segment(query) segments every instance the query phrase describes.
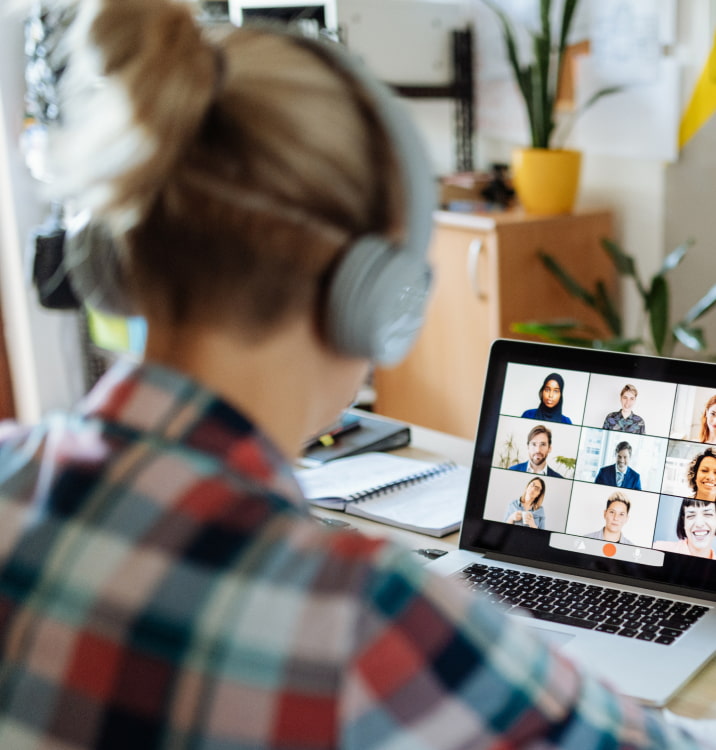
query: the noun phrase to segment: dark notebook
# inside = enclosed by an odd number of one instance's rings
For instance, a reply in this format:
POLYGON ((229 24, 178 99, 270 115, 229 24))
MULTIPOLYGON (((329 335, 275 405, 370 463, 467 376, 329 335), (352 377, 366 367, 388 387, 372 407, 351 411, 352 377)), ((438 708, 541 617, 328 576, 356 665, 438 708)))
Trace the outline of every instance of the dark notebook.
POLYGON ((344 414, 345 419, 352 422, 357 418, 357 426, 324 442, 330 444, 322 444, 318 438, 309 445, 304 452, 304 458, 311 462, 322 463, 339 458, 370 452, 392 450, 409 445, 411 437, 410 428, 407 424, 358 409, 348 409, 344 414))

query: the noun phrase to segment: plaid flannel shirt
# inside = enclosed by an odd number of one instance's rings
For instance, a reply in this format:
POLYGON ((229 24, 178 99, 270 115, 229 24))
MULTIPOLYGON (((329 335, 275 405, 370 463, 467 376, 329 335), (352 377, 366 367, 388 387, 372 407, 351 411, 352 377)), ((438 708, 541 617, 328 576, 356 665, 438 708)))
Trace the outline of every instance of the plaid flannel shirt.
POLYGON ((117 364, 72 414, 50 417, 33 429, 6 424, 0 433, 0 745, 4 749, 152 748, 317 750, 327 748, 436 750, 466 748, 690 748, 689 741, 628 701, 624 701, 579 673, 495 609, 429 573, 408 552, 350 531, 332 531, 312 521, 287 463, 243 416, 187 378, 158 366, 117 364))

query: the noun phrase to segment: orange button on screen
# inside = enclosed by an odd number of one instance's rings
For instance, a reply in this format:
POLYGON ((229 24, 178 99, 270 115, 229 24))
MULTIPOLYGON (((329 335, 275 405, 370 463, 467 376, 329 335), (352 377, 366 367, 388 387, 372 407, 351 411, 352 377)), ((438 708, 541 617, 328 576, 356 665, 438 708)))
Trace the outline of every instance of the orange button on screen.
POLYGON ((609 543, 603 546, 603 552, 605 556, 611 557, 615 555, 617 551, 617 547, 613 544, 609 543))

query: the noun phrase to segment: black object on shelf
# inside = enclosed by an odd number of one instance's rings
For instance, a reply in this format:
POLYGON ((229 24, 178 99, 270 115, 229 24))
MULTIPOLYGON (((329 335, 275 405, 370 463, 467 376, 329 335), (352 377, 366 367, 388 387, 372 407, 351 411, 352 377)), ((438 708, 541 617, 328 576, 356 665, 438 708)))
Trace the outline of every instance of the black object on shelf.
POLYGON ((508 183, 508 164, 494 163, 491 166, 491 178, 489 183, 482 189, 481 194, 484 199, 490 203, 506 208, 510 206, 514 200, 515 196, 515 190, 508 183))
POLYGON ((455 29, 451 33, 453 80, 445 85, 432 85, 387 83, 398 94, 406 98, 446 98, 453 99, 455 103, 454 118, 455 130, 456 172, 469 172, 474 170, 474 150, 473 143, 475 99, 473 48, 473 29, 469 26, 464 29, 455 29))

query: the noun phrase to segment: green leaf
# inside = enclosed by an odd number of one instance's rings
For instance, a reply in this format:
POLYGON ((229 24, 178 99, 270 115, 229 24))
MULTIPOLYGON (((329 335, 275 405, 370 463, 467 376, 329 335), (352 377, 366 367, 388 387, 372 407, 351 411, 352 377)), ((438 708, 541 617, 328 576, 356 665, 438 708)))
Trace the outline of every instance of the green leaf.
MULTIPOLYGON (((597 101, 604 96, 625 90, 627 86, 614 86, 604 88, 594 93, 585 103, 574 109, 565 117, 564 116, 559 124, 559 130, 553 139, 554 144, 558 143, 561 144, 565 143, 568 135, 579 117, 590 107, 597 101)), ((556 148, 559 146, 555 145, 552 147, 556 148)))
POLYGON ((523 335, 534 336, 547 342, 574 346, 591 347, 595 340, 593 332, 587 330, 580 333, 581 325, 578 321, 566 322, 551 323, 537 322, 514 323, 510 326, 511 332, 523 335))
POLYGON ((601 239, 601 244, 612 260, 619 274, 636 278, 636 267, 633 258, 627 254, 612 240, 606 237, 601 239))
POLYGON ((616 85, 614 86, 606 87, 597 91, 593 94, 579 107, 578 112, 580 114, 596 103, 600 99, 605 96, 621 92, 627 88, 625 85, 616 85))
POLYGON ((513 70, 516 80, 522 91, 524 97, 527 101, 528 96, 524 89, 524 80, 517 52, 517 47, 514 30, 509 18, 493 0, 483 0, 488 7, 496 14, 502 27, 503 37, 507 50, 508 58, 513 70))
POLYGON ((681 324, 688 324, 693 322, 708 312, 716 303, 716 283, 709 290, 686 314, 681 324))
POLYGON ((660 355, 663 353, 668 327, 669 301, 668 286, 664 276, 657 274, 652 280, 652 286, 645 301, 647 310, 649 317, 649 323, 655 351, 660 355))
POLYGON ((660 273, 663 274, 678 266, 683 259, 688 250, 693 243, 692 241, 688 241, 680 245, 668 254, 664 260, 661 268, 660 273))
POLYGON ((606 349, 612 351, 632 352, 637 347, 643 344, 642 339, 627 339, 619 337, 607 340, 595 342, 594 348, 606 349))
POLYGON ((554 100, 556 89, 556 81, 550 81, 550 71, 552 56, 552 49, 550 12, 551 0, 541 0, 540 7, 540 22, 541 32, 533 35, 533 46, 535 57, 535 100, 538 108, 535 128, 539 133, 541 142, 548 148, 551 134, 554 128, 553 119, 554 100))
POLYGON ((695 351, 703 351, 706 347, 706 342, 702 328, 687 328, 680 324, 673 328, 673 333, 680 343, 695 351))
POLYGON ((578 4, 579 0, 565 0, 562 18, 559 41, 559 49, 563 51, 566 46, 571 25, 574 13, 578 4))
POLYGON ((532 114, 533 132, 536 136, 533 140, 533 146, 537 148, 547 148, 549 144, 549 138, 554 127, 552 115, 553 107, 553 98, 550 94, 549 77, 549 66, 551 53, 549 37, 543 28, 542 35, 533 34, 532 38, 535 61, 531 71, 532 89, 532 114))
POLYGON ((601 279, 596 282, 595 306, 608 327, 611 333, 617 336, 621 336, 622 332, 622 320, 615 303, 610 297, 605 284, 601 279))
POLYGON ((617 243, 608 238, 602 238, 601 241, 602 246, 610 257, 620 275, 631 277, 634 281, 640 295, 645 302, 648 295, 648 292, 642 283, 637 273, 636 264, 633 258, 622 250, 617 243))
POLYGON ((545 266, 556 278, 567 292, 576 298, 581 300, 590 307, 595 309, 596 305, 595 296, 582 286, 569 274, 564 269, 553 257, 543 251, 538 251, 538 256, 545 266))
POLYGON ((564 331, 583 327, 583 323, 576 319, 568 319, 566 318, 547 322, 533 321, 518 322, 511 324, 515 327, 520 327, 523 332, 527 332, 527 328, 529 327, 531 331, 538 328, 547 328, 560 331, 564 331))

